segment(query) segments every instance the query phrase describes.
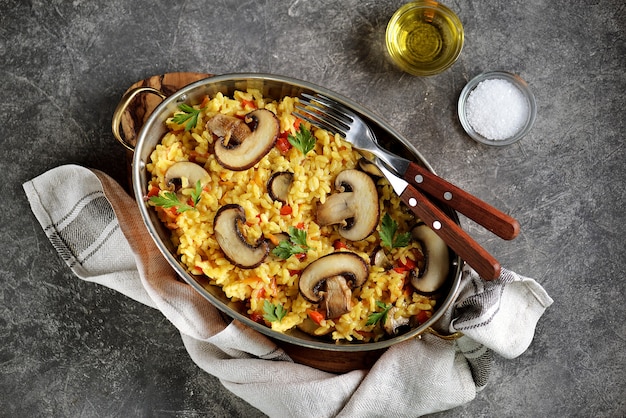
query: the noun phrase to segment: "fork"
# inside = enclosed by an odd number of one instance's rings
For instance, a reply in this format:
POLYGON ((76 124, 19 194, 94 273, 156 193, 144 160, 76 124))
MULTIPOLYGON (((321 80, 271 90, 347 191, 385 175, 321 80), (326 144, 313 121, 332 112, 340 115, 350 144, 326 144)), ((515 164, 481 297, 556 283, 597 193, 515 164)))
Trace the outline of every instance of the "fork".
POLYGON ((313 95, 303 93, 299 102, 295 106, 297 110, 294 115, 303 119, 316 126, 341 135, 358 150, 368 152, 376 156, 381 160, 397 175, 417 188, 466 216, 501 238, 508 240, 514 239, 519 233, 520 226, 518 221, 462 189, 436 175, 425 168, 405 158, 401 157, 386 150, 380 146, 373 131, 355 112, 343 105, 325 96, 319 94, 313 95))

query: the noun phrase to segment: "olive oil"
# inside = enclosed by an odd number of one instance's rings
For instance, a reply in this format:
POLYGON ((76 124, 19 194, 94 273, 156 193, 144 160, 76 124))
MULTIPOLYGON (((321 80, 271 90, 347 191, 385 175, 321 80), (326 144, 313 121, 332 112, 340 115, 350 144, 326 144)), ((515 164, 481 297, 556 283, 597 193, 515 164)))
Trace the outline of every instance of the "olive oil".
POLYGON ((448 68, 457 59, 463 45, 464 37, 462 26, 456 15, 438 3, 426 1, 410 3, 399 9, 389 23, 386 36, 388 50, 392 58, 403 70, 416 75, 430 75, 438 73, 448 68))

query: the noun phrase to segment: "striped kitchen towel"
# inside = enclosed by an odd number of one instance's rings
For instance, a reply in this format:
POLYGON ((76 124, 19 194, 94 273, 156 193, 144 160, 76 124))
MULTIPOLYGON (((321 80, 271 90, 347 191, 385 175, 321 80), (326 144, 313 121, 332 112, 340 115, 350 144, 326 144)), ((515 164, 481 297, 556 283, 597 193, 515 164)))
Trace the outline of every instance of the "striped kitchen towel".
POLYGON ((79 278, 106 286, 158 310, 178 328, 189 355, 200 368, 219 378, 224 386, 270 416, 315 417, 336 416, 418 416, 452 408, 472 400, 488 381, 494 353, 511 359, 522 354, 532 342, 536 324, 552 300, 536 281, 504 269, 498 280, 485 282, 471 269, 465 267, 457 299, 435 328, 444 334, 462 332, 461 338, 450 340, 429 334, 394 345, 385 352, 370 370, 359 370, 337 375, 295 363, 268 338, 236 321, 226 321, 208 301, 177 277, 150 237, 133 200, 119 185, 104 173, 70 164, 53 169, 23 185, 33 212, 53 246, 69 267, 79 278))

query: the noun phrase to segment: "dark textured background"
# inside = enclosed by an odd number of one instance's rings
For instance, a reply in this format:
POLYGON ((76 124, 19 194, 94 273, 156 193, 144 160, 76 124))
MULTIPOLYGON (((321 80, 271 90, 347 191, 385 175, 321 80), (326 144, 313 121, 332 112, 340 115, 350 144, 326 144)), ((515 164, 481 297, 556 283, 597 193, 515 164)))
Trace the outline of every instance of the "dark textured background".
POLYGON ((624 215, 626 170, 624 152, 626 89, 626 11, 623 1, 542 0, 448 1, 465 25, 466 43, 460 59, 448 72, 429 78, 414 78, 395 69, 384 56, 384 26, 401 1, 316 1, 308 0, 241 2, 237 0, 181 2, 167 1, 0 1, 0 101, 2 157, 0 244, 3 259, 0 271, 0 416, 262 416, 191 362, 175 329, 158 313, 108 289, 77 280, 54 251, 30 211, 20 184, 51 168, 70 162, 98 168, 125 182, 124 152, 110 134, 111 113, 125 89, 139 79, 170 71, 227 72, 269 72, 303 79, 340 92, 383 116, 416 145, 438 173, 519 218, 523 231, 514 242, 501 242, 467 221, 464 226, 509 268, 538 280, 556 301, 538 324, 535 340, 525 354, 514 360, 496 359, 490 383, 470 404, 436 416, 559 416, 626 416, 626 380, 624 274, 626 224, 624 215), (530 83, 538 102, 538 118, 530 135, 515 145, 500 149, 478 145, 463 134, 455 114, 456 99, 465 83, 480 72, 498 69, 517 72, 530 83))

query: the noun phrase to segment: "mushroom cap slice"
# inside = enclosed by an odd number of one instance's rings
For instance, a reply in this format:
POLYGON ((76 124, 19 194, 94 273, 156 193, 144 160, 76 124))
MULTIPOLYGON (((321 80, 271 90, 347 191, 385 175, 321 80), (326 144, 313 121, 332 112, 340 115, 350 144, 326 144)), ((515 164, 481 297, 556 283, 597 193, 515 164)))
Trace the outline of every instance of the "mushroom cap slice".
POLYGON ((386 270, 390 269, 393 266, 386 253, 383 247, 377 246, 372 253, 370 257, 372 266, 380 267, 386 270))
POLYGON ((165 179, 166 183, 171 185, 175 179, 181 179, 186 178, 188 181, 188 187, 194 187, 199 180, 202 186, 206 185, 210 177, 209 173, 200 165, 192 162, 184 161, 177 162, 170 166, 165 173, 165 179))
POLYGON ((267 183, 268 194, 272 200, 281 202, 286 204, 290 189, 293 182, 294 174, 290 172, 274 172, 271 176, 267 183))
POLYGON ((317 206, 317 220, 320 225, 340 224, 339 233, 342 237, 352 241, 360 241, 372 234, 378 224, 380 214, 378 193, 374 181, 364 172, 354 169, 350 169, 340 172, 337 176, 335 182, 335 188, 340 191, 328 197, 325 202, 317 206))
POLYGON ((229 204, 219 208, 214 219, 214 230, 216 239, 225 256, 230 262, 238 267, 246 269, 251 269, 259 266, 265 259, 269 252, 269 243, 264 239, 259 240, 255 245, 249 244, 244 237, 241 232, 239 224, 245 222, 245 211, 240 205, 234 204, 229 204))
POLYGON ((369 269, 367 264, 363 258, 353 252, 341 252, 331 253, 319 258, 308 265, 302 272, 299 281, 299 288, 300 292, 304 298, 313 303, 320 303, 328 293, 326 283, 330 278, 335 282, 331 285, 334 291, 338 288, 344 288, 342 284, 337 278, 338 276, 343 278, 348 289, 353 289, 364 284, 369 274, 369 269))
POLYGON ((361 170, 367 173, 368 174, 376 177, 379 178, 384 176, 381 170, 371 161, 363 157, 358 160, 358 164, 361 170))
POLYGON ((245 170, 253 166, 263 158, 271 149, 274 145, 278 136, 280 128, 278 119, 274 113, 266 109, 257 109, 247 114, 243 121, 235 117, 219 114, 211 118, 207 123, 207 129, 222 139, 215 143, 214 153, 217 160, 223 167, 236 171, 245 170))
POLYGON ((394 306, 388 311, 384 322, 383 327, 386 333, 391 336, 395 336, 399 333, 399 329, 404 326, 408 326, 410 321, 409 318, 403 317, 396 318, 396 312, 398 311, 398 307, 394 306))
POLYGON ((426 225, 422 223, 412 229, 412 237, 421 243, 423 252, 425 257, 425 265, 424 270, 419 273, 412 271, 410 275, 412 285, 418 292, 426 295, 434 293, 444 284, 448 276, 450 263, 448 246, 433 230, 426 225))

